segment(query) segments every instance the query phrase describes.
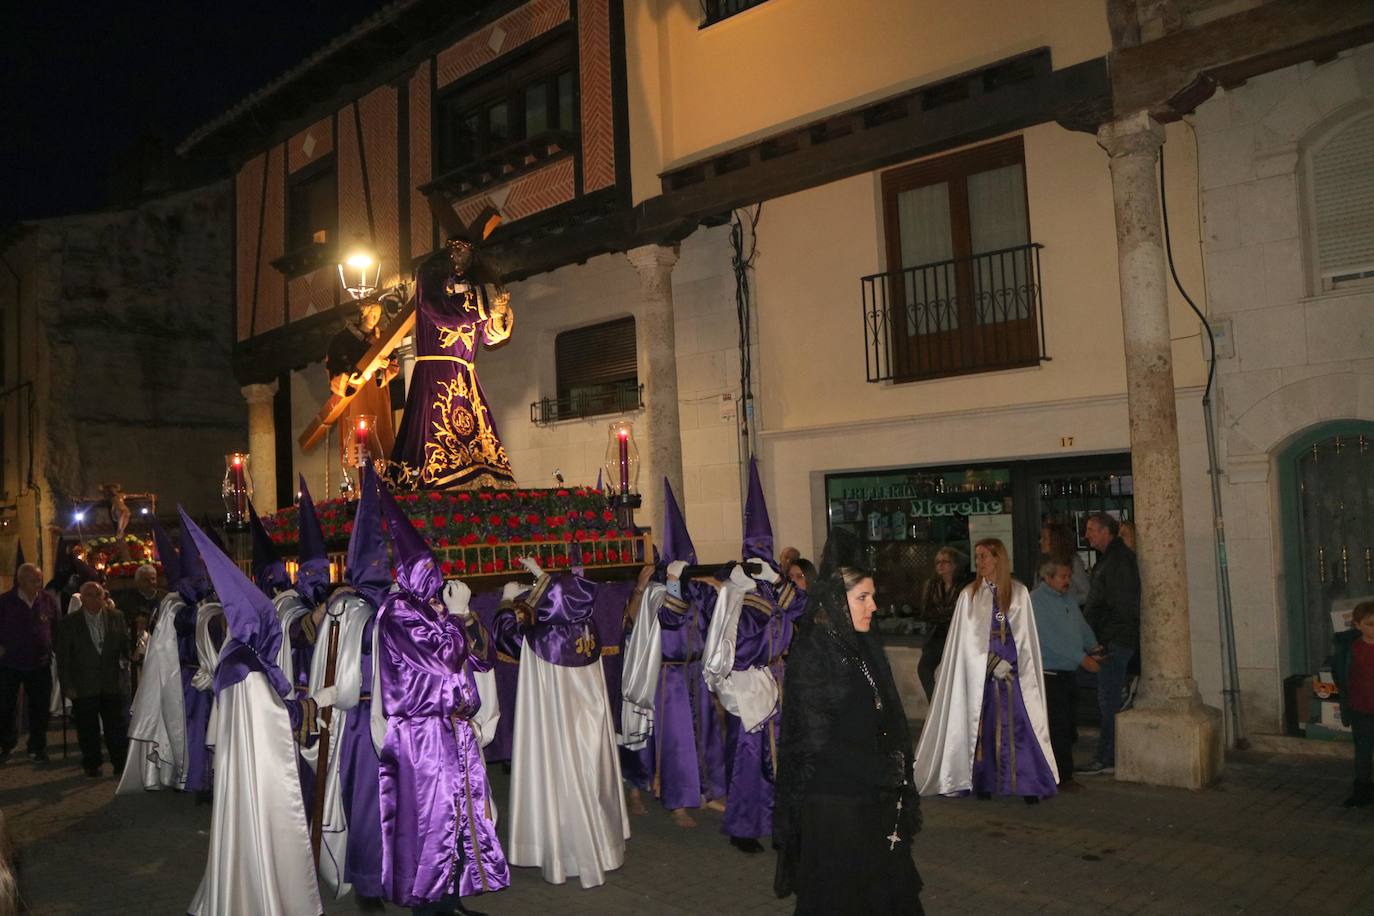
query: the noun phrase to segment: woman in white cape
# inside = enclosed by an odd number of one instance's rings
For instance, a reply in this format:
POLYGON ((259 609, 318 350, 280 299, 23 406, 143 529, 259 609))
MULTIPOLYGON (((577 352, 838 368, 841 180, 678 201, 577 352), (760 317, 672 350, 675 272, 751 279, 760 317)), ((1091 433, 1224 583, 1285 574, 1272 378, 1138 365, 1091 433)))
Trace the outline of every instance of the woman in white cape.
POLYGON ((915 781, 920 795, 1020 795, 1030 803, 1055 795, 1058 778, 1051 747, 1045 706, 1042 661, 1028 590, 1012 578, 1006 548, 1000 540, 991 537, 976 543, 974 557, 977 578, 959 596, 929 712, 916 750, 915 781))

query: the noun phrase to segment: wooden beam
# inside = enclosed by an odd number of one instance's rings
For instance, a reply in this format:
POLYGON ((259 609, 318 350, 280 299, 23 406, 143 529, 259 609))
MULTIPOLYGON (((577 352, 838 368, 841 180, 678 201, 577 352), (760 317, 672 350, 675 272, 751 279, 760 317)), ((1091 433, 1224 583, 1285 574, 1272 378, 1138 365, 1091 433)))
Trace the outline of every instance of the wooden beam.
MULTIPOLYGON (((767 148, 778 144, 780 137, 768 137, 751 146, 761 147, 757 156, 751 153, 747 165, 716 175, 709 165, 704 178, 642 202, 636 212, 640 235, 693 221, 954 147, 996 136, 1047 121, 1062 120, 1070 127, 1092 130, 1111 117, 1110 88, 1104 59, 1100 58, 942 103, 926 110, 919 100, 922 90, 917 90, 905 117, 896 117, 870 125, 861 111, 848 116, 851 130, 836 136, 830 129, 842 115, 799 132, 810 139, 789 152, 769 157, 767 148)), ((712 156, 712 162, 743 154, 745 149, 712 156)), ((670 188, 673 175, 664 177, 670 188)))
POLYGON ((1178 31, 1146 44, 1119 49, 1110 55, 1113 106, 1118 117, 1145 109, 1160 121, 1178 120, 1211 96, 1218 85, 1237 85, 1250 77, 1306 60, 1327 58, 1344 49, 1374 40, 1374 5, 1367 0, 1273 0, 1263 5, 1192 28, 1178 31))

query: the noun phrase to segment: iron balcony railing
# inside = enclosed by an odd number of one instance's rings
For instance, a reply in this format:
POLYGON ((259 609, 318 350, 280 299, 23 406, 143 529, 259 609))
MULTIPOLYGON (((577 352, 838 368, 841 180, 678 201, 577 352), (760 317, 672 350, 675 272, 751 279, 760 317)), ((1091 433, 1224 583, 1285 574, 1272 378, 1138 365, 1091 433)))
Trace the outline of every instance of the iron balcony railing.
POLYGON ((702 27, 708 26, 741 12, 762 4, 766 0, 701 0, 702 9, 705 18, 702 27))
POLYGON ((1046 354, 1041 290, 1040 243, 1029 244, 867 276, 861 279, 865 328, 866 368, 868 382, 913 380, 1034 365, 1051 358, 1046 354))
POLYGON ((605 414, 633 411, 643 407, 643 386, 631 383, 577 389, 570 393, 557 398, 545 398, 530 404, 530 420, 537 425, 545 425, 561 421, 605 414))

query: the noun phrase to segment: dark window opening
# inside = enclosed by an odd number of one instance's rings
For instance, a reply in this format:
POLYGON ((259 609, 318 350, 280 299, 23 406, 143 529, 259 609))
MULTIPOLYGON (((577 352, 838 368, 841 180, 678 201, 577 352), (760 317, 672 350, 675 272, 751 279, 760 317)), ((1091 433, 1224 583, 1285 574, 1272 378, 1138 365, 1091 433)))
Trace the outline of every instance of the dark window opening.
POLYGON ((532 404, 532 419, 537 423, 637 410, 641 405, 641 388, 638 377, 634 317, 624 318, 559 333, 555 339, 556 397, 532 404))
POLYGON ((704 17, 702 27, 708 26, 744 11, 762 4, 766 0, 702 0, 702 9, 704 17))
POLYGON ((329 160, 291 178, 288 190, 288 217, 287 250, 293 252, 315 246, 337 246, 338 208, 336 174, 333 160, 329 160))
POLYGON ((568 41, 557 41, 524 61, 474 85, 464 85, 446 93, 439 99, 437 113, 437 162, 440 173, 478 164, 526 141, 535 144, 547 137, 551 144, 566 148, 566 135, 576 135, 576 82, 572 64, 572 44, 568 41))

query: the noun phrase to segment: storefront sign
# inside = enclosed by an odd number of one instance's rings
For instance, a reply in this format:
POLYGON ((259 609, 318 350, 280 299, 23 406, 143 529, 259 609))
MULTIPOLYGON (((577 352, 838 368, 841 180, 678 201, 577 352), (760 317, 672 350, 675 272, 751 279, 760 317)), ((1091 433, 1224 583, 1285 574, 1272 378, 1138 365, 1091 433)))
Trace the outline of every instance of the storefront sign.
POLYGON ((995 515, 1003 512, 1003 502, 1000 498, 987 500, 977 497, 973 497, 959 502, 947 502, 930 499, 914 499, 911 504, 911 514, 916 517, 938 517, 984 515, 995 515))

